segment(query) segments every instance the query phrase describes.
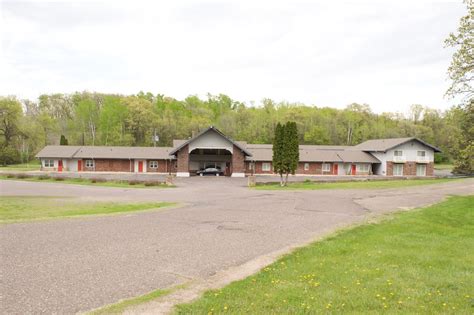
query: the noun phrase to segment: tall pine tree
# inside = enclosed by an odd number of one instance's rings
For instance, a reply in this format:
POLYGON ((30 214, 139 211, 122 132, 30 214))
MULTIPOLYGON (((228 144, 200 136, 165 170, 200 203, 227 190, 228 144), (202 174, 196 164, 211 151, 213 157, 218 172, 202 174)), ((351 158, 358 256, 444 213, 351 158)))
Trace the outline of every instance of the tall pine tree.
POLYGON ((298 166, 299 156, 299 147, 297 127, 296 122, 287 122, 285 125, 277 124, 275 131, 275 135, 273 145, 273 166, 274 172, 280 175, 280 185, 283 186, 287 185, 289 173, 294 175, 298 166), (285 175, 285 180, 283 179, 283 175, 285 175))
POLYGON ((283 186, 284 184, 282 175, 286 173, 286 169, 284 167, 285 145, 285 130, 284 126, 278 123, 276 127, 273 142, 273 155, 272 160, 273 168, 274 172, 280 175, 280 185, 283 186))
POLYGON ((290 174, 294 175, 297 169, 299 160, 299 146, 297 126, 296 122, 287 122, 285 126, 285 132, 284 130, 285 136, 285 168, 286 174, 285 185, 287 185, 288 179, 288 175, 290 174))

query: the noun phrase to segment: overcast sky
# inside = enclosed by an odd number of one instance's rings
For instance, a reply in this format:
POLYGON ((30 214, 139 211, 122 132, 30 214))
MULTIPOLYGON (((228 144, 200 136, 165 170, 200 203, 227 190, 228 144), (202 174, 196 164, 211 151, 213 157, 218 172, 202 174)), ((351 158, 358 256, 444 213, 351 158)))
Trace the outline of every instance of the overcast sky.
POLYGON ((420 104, 441 109, 449 108, 453 101, 442 97, 449 84, 446 73, 453 51, 442 47, 449 32, 456 30, 461 16, 467 13, 462 0, 444 1, 402 0, 346 1, 233 1, 149 1, 15 1, 1 0, 0 40, 0 95, 16 95, 20 98, 36 99, 42 93, 68 93, 85 90, 111 93, 132 94, 142 90, 182 99, 191 94, 200 95, 223 93, 248 104, 259 103, 263 98, 341 108, 353 102, 369 104, 375 112, 406 112, 410 104, 420 104))

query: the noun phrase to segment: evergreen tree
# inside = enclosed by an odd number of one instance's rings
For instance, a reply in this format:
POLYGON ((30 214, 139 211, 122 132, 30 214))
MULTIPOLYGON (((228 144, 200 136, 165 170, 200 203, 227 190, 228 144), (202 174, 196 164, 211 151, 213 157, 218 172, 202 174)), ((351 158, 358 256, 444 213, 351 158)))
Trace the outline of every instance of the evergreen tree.
POLYGON ((68 145, 68 141, 66 137, 63 135, 61 135, 60 141, 60 145, 68 145))
POLYGON ((274 172, 280 174, 280 185, 283 186, 287 185, 289 174, 295 174, 298 165, 299 157, 299 147, 297 126, 295 122, 287 122, 285 125, 277 124, 275 131, 275 135, 273 145, 273 166, 274 172), (285 175, 285 180, 283 180, 283 175, 285 175))
POLYGON ((285 139, 284 138, 285 134, 285 130, 284 126, 278 123, 275 129, 273 144, 273 154, 272 161, 274 172, 280 174, 280 185, 282 186, 284 185, 283 180, 283 174, 287 172, 284 167, 285 143, 285 139))
POLYGON ((297 125, 296 122, 287 122, 284 128, 285 140, 285 150, 284 167, 286 174, 285 186, 287 185, 288 179, 288 175, 290 174, 294 175, 297 169, 299 160, 299 146, 297 125))

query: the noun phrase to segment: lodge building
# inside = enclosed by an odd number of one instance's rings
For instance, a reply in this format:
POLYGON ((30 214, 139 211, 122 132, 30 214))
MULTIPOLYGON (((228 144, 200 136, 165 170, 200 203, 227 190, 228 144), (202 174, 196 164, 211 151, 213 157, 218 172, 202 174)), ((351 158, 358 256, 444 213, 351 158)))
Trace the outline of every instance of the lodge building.
MULTIPOLYGON (((183 177, 195 175, 199 170, 209 167, 218 167, 226 176, 241 177, 252 174, 273 174, 272 161, 272 144, 249 144, 245 142, 232 140, 216 128, 211 126, 190 139, 173 141, 173 147, 123 147, 101 146, 46 146, 35 156, 41 160, 41 170, 59 172, 103 172, 170 173, 183 177)), ((415 137, 405 138, 369 140, 355 146, 309 145, 300 145, 297 175, 371 175, 394 176, 433 176, 434 153, 441 150, 415 137)))

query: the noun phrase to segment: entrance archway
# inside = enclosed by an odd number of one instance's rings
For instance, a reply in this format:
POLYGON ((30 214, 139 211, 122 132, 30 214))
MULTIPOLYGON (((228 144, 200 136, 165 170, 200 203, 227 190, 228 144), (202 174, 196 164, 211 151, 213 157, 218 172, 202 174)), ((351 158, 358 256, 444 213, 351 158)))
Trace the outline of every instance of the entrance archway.
POLYGON ((232 173, 232 154, 229 150, 225 149, 205 148, 197 148, 192 150, 189 154, 189 169, 190 175, 195 175, 199 171, 210 167, 219 169, 223 172, 225 176, 230 176, 232 173))

